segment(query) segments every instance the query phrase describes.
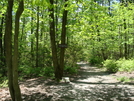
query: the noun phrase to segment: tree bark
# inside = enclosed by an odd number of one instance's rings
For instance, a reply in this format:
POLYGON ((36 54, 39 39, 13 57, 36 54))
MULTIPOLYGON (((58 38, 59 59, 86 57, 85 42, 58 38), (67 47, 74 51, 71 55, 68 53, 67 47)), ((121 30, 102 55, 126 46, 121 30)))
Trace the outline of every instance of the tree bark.
POLYGON ((38 63, 38 53, 39 55, 38 49, 39 37, 39 5, 37 8, 37 23, 36 36, 36 66, 37 68, 39 64, 38 63))
POLYGON ((121 30, 122 26, 119 26, 119 58, 123 58, 123 47, 121 43, 122 43, 122 39, 121 30))
POLYGON ((5 47, 6 59, 6 63, 8 71, 8 80, 9 80, 8 84, 11 97, 13 101, 15 101, 15 94, 13 86, 13 78, 12 63, 12 12, 14 0, 8 0, 8 4, 6 17, 5 30, 5 47))
MULTIPOLYGON (((62 26, 61 39, 61 44, 64 44, 62 45, 66 44, 66 31, 67 19, 67 15, 68 11, 66 9, 67 5, 67 1, 69 0, 65 0, 65 7, 64 5, 65 8, 63 14, 62 22, 62 26)), ((61 80, 63 76, 64 64, 64 60, 65 52, 65 48, 61 48, 60 53, 60 78, 61 80)))
POLYGON ((15 30, 14 41, 14 45, 13 60, 12 62, 13 66, 13 85, 15 93, 15 101, 22 101, 21 94, 18 82, 18 42, 19 28, 19 23, 20 17, 24 10, 24 4, 23 0, 21 0, 19 3, 19 5, 16 13, 15 20, 15 30))
MULTIPOLYGON (((128 52, 127 39, 127 32, 125 30, 124 37, 124 42, 125 40, 124 47, 124 54, 126 60, 128 57, 128 52)), ((126 19, 124 19, 124 30, 128 29, 127 28, 126 25, 127 27, 126 23, 126 19)))
POLYGON ((3 49, 3 40, 2 42, 3 36, 3 31, 2 33, 3 29, 4 19, 4 14, 3 14, 1 19, 0 32, 0 66, 2 69, 4 61, 3 60, 3 55, 4 57, 3 51, 4 47, 3 49))
MULTIPOLYGON (((34 67, 34 46, 33 48, 34 45, 34 41, 32 36, 31 38, 31 66, 34 67)), ((33 27, 33 23, 34 17, 33 19, 33 14, 31 14, 31 37, 34 31, 33 27)), ((33 7, 32 5, 32 9, 33 11, 33 7)))
POLYGON ((57 52, 56 44, 55 37, 55 28, 54 15, 54 0, 50 0, 51 7, 49 8, 50 14, 51 15, 49 15, 51 20, 50 21, 50 38, 51 42, 52 56, 53 64, 55 72, 55 77, 58 82, 60 79, 59 70, 60 70, 58 61, 57 52))

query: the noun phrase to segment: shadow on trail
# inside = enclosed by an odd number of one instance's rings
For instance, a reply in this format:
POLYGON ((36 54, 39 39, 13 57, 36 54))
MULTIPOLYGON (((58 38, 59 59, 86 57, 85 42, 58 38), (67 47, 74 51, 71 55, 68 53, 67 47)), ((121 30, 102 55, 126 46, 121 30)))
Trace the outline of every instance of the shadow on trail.
POLYGON ((109 75, 112 75, 104 71, 102 71, 102 70, 98 68, 93 66, 89 66, 88 64, 78 64, 80 67, 79 71, 78 76, 74 77, 72 77, 72 82, 76 83, 79 84, 77 83, 84 84, 105 84, 114 85, 119 83, 119 82, 115 80, 116 81, 112 81, 113 80, 111 76, 110 78, 109 75), (110 80, 111 79, 111 82, 110 80))
POLYGON ((103 83, 99 82, 101 83, 88 82, 75 81, 72 83, 81 84, 85 84, 98 85, 105 85, 103 84, 108 85, 116 85, 120 83, 103 83))
MULTIPOLYGON (((134 97, 134 86, 128 87, 128 85, 124 85, 116 81, 112 81, 113 78, 109 75, 111 74, 104 72, 106 71, 101 71, 101 70, 93 66, 90 66, 86 64, 79 64, 81 68, 80 67, 79 72, 77 76, 74 76, 70 77, 71 81, 70 83, 57 83, 53 80, 49 79, 45 80, 43 77, 27 80, 24 82, 20 83, 21 85, 22 95, 23 101, 134 101, 134 100, 132 100, 134 97)), ((7 100, 5 101, 9 101, 11 100, 7 100)))

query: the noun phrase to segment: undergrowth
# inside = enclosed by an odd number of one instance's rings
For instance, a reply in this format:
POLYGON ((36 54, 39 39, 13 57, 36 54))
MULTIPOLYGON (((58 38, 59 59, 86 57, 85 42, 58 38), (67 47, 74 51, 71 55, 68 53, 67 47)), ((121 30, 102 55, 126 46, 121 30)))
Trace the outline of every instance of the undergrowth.
POLYGON ((106 68, 109 73, 116 73, 118 70, 117 64, 115 60, 107 60, 103 62, 103 66, 106 68))
POLYGON ((32 67, 27 67, 21 66, 19 69, 19 73, 21 77, 25 77, 30 78, 43 76, 47 77, 51 77, 54 76, 54 68, 52 67, 43 67, 45 68, 39 67, 34 68, 32 67))
POLYGON ((116 79, 119 80, 121 82, 129 82, 131 80, 127 77, 120 77, 116 79))
POLYGON ((130 72, 134 71, 134 59, 128 59, 130 60, 123 59, 115 60, 111 59, 107 59, 107 60, 103 62, 103 67, 105 67, 107 71, 111 73, 115 73, 119 71, 121 72, 125 71, 123 72, 130 72))
POLYGON ((1 77, 0 75, 0 88, 3 87, 7 87, 8 86, 8 82, 7 77, 3 76, 5 77, 1 77))
POLYGON ((77 74, 78 72, 78 67, 76 65, 75 67, 65 66, 64 71, 65 74, 77 74))

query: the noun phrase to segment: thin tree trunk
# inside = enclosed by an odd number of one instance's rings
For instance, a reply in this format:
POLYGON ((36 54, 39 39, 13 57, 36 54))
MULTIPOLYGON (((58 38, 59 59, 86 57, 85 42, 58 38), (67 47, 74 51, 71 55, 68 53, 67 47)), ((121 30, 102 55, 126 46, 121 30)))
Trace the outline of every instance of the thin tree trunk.
MULTIPOLYGON (((124 47, 124 54, 126 60, 128 57, 128 52, 127 39, 127 32, 125 31, 124 36, 124 42, 125 40, 124 47)), ((127 26, 126 28, 126 19, 124 19, 124 31, 125 29, 126 31, 127 26)))
POLYGON ((36 36, 36 67, 40 66, 39 65, 38 60, 38 54, 39 54, 38 50, 39 38, 39 5, 37 8, 37 23, 36 36))
POLYGON ((25 33, 25 26, 26 20, 24 16, 23 18, 22 22, 23 20, 22 29, 21 40, 23 41, 24 36, 23 36, 25 33))
POLYGON ((8 80, 9 80, 8 84, 11 97, 13 101, 15 101, 15 94, 13 86, 13 78, 12 63, 12 12, 14 0, 8 0, 8 4, 6 17, 5 30, 5 47, 6 59, 6 63, 8 71, 8 80))
POLYGON ((19 23, 20 17, 24 10, 24 4, 23 0, 21 0, 19 3, 19 5, 16 13, 15 20, 15 28, 14 43, 14 52, 12 64, 13 64, 13 85, 15 93, 15 101, 22 101, 21 94, 18 82, 18 42, 19 28, 19 23))
POLYGON ((133 40, 132 51, 133 49, 132 54, 132 58, 134 58, 134 32, 133 34, 133 40))
MULTIPOLYGON (((133 33, 132 36, 133 34, 133 38, 132 51, 132 56, 131 56, 133 59, 134 55, 134 31, 133 33)), ((134 21, 133 19, 133 24, 132 28, 134 28, 134 21)), ((134 20, 134 16, 133 14, 133 18, 134 20)))
MULTIPOLYGON (((56 42, 57 46, 59 44, 59 40, 57 39, 59 39, 58 28, 58 6, 56 6, 56 13, 55 17, 56 15, 55 20, 55 22, 56 26, 55 24, 56 32, 56 40, 57 38, 56 42)), ((56 0, 56 5, 58 5, 58 0, 56 0)), ((59 52, 58 49, 57 51, 59 52)))
MULTIPOLYGON (((31 39, 31 66, 34 67, 34 46, 33 48, 34 41, 32 36, 31 39)), ((33 14, 31 14, 31 37, 34 31, 33 28, 33 22, 34 18, 33 20, 33 14)), ((32 5, 32 9, 33 11, 33 7, 32 5)))
MULTIPOLYGON (((67 15, 68 11, 65 9, 64 9, 62 21, 62 28, 61 39, 61 43, 62 45, 66 44, 66 31, 67 19, 67 15)), ((64 64, 64 60, 65 52, 65 48, 61 48, 60 53, 60 78, 61 80, 63 76, 64 64)), ((69 0, 65 0, 65 6, 64 6, 66 9, 67 5, 67 1, 69 0)))
POLYGON ((119 26, 119 58, 122 58, 123 56, 123 55, 122 49, 123 51, 122 47, 122 43, 121 45, 122 40, 121 29, 122 26, 119 26))
POLYGON ((0 32, 0 66, 2 69, 3 65, 3 61, 4 63, 3 58, 3 54, 4 56, 3 51, 3 42, 2 44, 3 40, 2 42, 3 36, 3 31, 2 33, 3 29, 4 19, 4 14, 3 14, 1 19, 0 32))

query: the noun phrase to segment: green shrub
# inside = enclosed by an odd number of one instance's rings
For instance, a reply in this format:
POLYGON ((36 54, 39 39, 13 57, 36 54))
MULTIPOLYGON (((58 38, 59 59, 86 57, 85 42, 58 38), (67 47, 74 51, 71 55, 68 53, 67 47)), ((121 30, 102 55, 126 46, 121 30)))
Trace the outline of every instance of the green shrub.
POLYGON ((21 66, 19 69, 19 73, 21 77, 30 77, 30 78, 34 77, 45 76, 50 76, 48 77, 54 76, 54 68, 52 67, 47 67, 41 68, 43 67, 37 67, 35 68, 31 67, 21 66))
POLYGON ((78 67, 74 67, 66 66, 64 68, 64 72, 68 74, 77 74, 78 70, 78 67))
POLYGON ((118 70, 117 64, 115 60, 113 60, 107 59, 107 60, 103 62, 103 66, 106 68, 109 73, 116 73, 118 70))
POLYGON ((52 67, 46 67, 44 68, 43 68, 40 74, 40 76, 42 76, 53 77, 54 75, 54 68, 52 67))
POLYGON ((128 60, 124 59, 120 59, 116 61, 114 60, 107 60, 103 62, 103 66, 107 69, 108 72, 114 73, 118 71, 124 72, 122 71, 129 72, 134 71, 134 59, 130 59, 128 60))
POLYGON ((92 65, 97 65, 102 63, 103 59, 99 57, 95 56, 97 57, 93 56, 89 58, 89 63, 92 65))
POLYGON ((20 67, 19 71, 21 76, 28 77, 35 77, 40 76, 37 74, 40 74, 40 68, 36 68, 28 67, 22 67, 24 66, 20 67))
POLYGON ((117 61, 117 65, 119 69, 119 71, 125 71, 129 72, 134 71, 134 60, 129 59, 131 60, 121 59, 117 61))

